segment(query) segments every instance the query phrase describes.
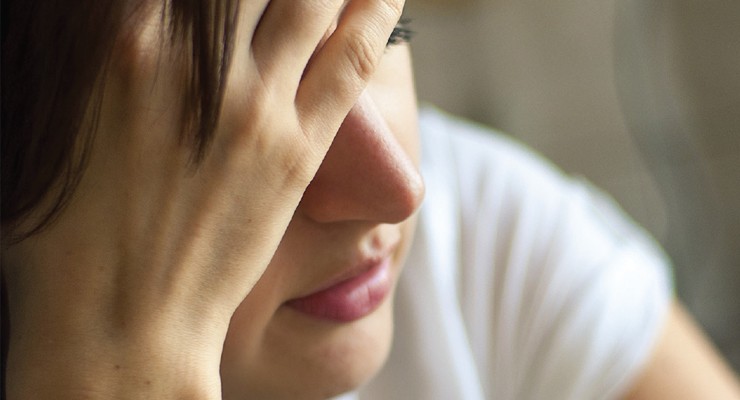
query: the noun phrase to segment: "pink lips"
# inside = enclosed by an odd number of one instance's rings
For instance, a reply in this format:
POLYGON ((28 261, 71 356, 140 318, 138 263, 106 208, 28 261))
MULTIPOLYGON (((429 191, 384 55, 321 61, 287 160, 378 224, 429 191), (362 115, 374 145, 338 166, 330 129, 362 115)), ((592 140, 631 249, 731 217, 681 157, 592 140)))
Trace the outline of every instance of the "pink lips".
POLYGON ((361 318, 371 313, 379 306, 390 290, 391 286, 390 259, 386 258, 376 262, 371 263, 369 268, 355 276, 304 297, 291 300, 286 303, 289 307, 305 314, 321 319, 339 322, 350 322, 361 318))

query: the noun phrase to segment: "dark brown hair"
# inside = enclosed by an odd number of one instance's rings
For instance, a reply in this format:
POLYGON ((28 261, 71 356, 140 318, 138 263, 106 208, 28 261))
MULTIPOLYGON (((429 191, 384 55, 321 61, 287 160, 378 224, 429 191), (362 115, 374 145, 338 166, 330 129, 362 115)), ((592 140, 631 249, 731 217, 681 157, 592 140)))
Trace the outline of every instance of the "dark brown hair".
MULTIPOLYGON (((136 18, 153 7, 162 7, 164 20, 173 21, 161 32, 174 42, 185 43, 190 52, 185 59, 188 72, 183 107, 183 138, 193 145, 193 160, 197 164, 205 152, 218 120, 232 49, 238 9, 238 0, 1 0, 2 33, 1 106, 1 215, 3 248, 38 232, 51 223, 68 202, 84 170, 96 124, 83 130, 83 117, 90 112, 95 121, 101 93, 97 84, 104 76, 115 45, 127 29, 137 29, 136 18), (19 227, 34 212, 32 224, 19 227), (43 210, 38 210, 43 200, 43 210)), ((3 278, 2 287, 2 358, 3 366, 0 396, 4 396, 9 327, 7 295, 3 278)))
POLYGON ((141 11, 160 6, 164 8, 164 19, 172 21, 162 34, 174 41, 184 41, 191 54, 183 103, 183 135, 193 146, 193 159, 197 162, 202 157, 217 122, 230 59, 238 5, 237 0, 163 0, 158 4, 152 0, 3 0, 2 5, 2 199, 0 204, 4 246, 36 233, 52 222, 69 200, 84 169, 95 126, 83 130, 83 118, 87 112, 95 118, 101 94, 97 82, 104 76, 111 51, 126 29, 136 29, 136 17, 141 11), (35 212, 33 224, 20 231, 18 225, 35 212), (44 210, 38 209, 44 199, 44 210))

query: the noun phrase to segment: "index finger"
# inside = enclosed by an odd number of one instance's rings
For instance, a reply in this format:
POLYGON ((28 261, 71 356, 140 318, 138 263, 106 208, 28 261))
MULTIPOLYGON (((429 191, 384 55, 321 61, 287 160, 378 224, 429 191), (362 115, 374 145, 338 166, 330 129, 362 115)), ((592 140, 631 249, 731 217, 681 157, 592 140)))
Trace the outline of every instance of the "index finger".
POLYGON ((340 18, 336 29, 321 48, 315 53, 305 73, 296 97, 296 107, 304 124, 304 131, 328 135, 322 138, 311 138, 330 142, 339 126, 374 73, 386 48, 388 38, 401 16, 405 0, 349 0, 340 18), (334 117, 327 120, 327 116, 334 117))

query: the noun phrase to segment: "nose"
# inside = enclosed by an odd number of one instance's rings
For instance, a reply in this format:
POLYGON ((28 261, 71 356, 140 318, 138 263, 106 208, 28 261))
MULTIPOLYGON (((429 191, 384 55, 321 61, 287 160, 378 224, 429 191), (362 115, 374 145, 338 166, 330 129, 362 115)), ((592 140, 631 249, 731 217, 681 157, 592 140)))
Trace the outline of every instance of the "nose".
MULTIPOLYGON (((299 210, 314 221, 325 223, 348 221, 369 221, 381 223, 398 223, 412 215, 423 199, 424 187, 420 173, 412 158, 417 150, 409 144, 404 148, 379 111, 370 95, 365 93, 360 98, 343 122, 319 170, 304 194, 299 210)), ((413 132, 398 132, 399 135, 417 135, 413 132)))

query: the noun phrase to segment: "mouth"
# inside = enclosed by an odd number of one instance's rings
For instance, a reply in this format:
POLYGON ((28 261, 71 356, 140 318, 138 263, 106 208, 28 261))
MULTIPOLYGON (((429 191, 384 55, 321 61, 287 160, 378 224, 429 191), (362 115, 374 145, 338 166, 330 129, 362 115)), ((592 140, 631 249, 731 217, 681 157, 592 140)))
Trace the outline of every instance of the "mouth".
POLYGON ((341 278, 338 282, 332 283, 327 287, 314 292, 306 296, 287 301, 285 305, 308 316, 322 320, 344 323, 361 319, 376 310, 387 296, 392 287, 391 256, 387 255, 381 258, 368 259, 352 270, 352 276, 341 278))

